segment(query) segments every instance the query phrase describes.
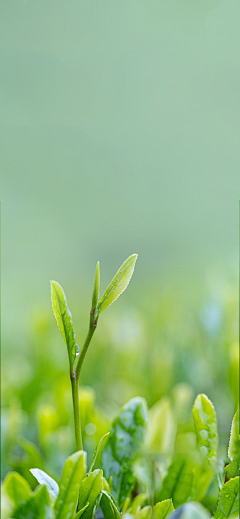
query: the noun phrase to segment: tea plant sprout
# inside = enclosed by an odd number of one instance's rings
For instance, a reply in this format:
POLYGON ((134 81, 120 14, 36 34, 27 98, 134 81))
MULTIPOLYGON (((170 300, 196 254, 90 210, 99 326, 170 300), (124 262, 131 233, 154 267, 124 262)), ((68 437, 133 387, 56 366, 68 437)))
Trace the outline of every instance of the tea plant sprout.
POLYGON ((51 281, 51 296, 53 312, 55 316, 59 329, 66 344, 68 352, 73 405, 75 434, 76 444, 77 450, 82 450, 83 447, 81 429, 81 423, 79 397, 79 380, 82 367, 85 356, 97 326, 100 314, 118 298, 126 289, 133 274, 137 258, 137 254, 133 254, 123 263, 99 300, 100 292, 100 271, 99 262, 97 263, 96 268, 92 298, 92 303, 90 313, 89 327, 86 339, 80 352, 76 341, 76 337, 71 313, 69 309, 66 297, 62 287, 57 281, 51 281), (76 369, 73 367, 78 356, 76 369))

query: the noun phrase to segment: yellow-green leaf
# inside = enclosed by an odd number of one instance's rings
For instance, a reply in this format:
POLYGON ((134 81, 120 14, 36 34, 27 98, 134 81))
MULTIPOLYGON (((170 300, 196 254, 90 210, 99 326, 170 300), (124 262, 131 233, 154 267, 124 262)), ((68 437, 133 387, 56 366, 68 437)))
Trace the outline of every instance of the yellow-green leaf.
POLYGON ((133 274, 135 265, 137 258, 137 254, 133 254, 124 262, 117 272, 115 276, 107 288, 97 306, 97 310, 98 314, 99 314, 115 301, 124 291, 126 289, 133 274))
POLYGON ((238 409, 233 418, 231 429, 229 445, 228 450, 228 457, 231 461, 239 457, 240 438, 239 437, 239 411, 238 409))
POLYGON ((153 519, 166 519, 170 513, 174 510, 173 504, 171 499, 166 499, 156 504, 153 508, 153 519))
POLYGON ((93 310, 96 309, 99 298, 100 282, 100 269, 99 262, 97 262, 95 274, 94 285, 93 289, 92 302, 92 308, 93 310))
POLYGON ((73 326, 72 315, 68 307, 67 300, 64 292, 60 284, 55 281, 51 281, 51 296, 53 312, 55 316, 59 329, 65 342, 67 346, 70 364, 71 366, 73 365, 78 347, 76 340, 74 328, 73 326))
POLYGON ((86 453, 83 451, 78 451, 68 458, 64 466, 62 477, 59 488, 59 494, 55 503, 55 515, 56 519, 72 519, 73 516, 76 509, 77 502, 78 500, 79 490, 82 480, 86 474, 86 453))
POLYGON ((216 413, 213 405, 206 395, 202 394, 199 394, 196 399, 194 403, 193 410, 193 416, 194 422, 197 441, 200 450, 203 456, 208 462, 211 467, 214 468, 217 459, 218 437, 217 424, 216 413))

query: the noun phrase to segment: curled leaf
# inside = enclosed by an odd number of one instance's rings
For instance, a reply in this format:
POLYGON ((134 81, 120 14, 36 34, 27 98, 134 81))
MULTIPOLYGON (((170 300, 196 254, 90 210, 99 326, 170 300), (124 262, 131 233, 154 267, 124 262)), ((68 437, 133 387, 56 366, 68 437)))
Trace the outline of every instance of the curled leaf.
POLYGON ((92 308, 93 310, 96 309, 99 298, 100 282, 100 269, 99 262, 98 260, 96 267, 94 283, 92 298, 92 308))
POLYGON ((67 346, 70 364, 71 366, 73 365, 78 347, 76 340, 74 328, 73 326, 72 315, 68 307, 67 300, 64 292, 60 284, 55 281, 51 281, 51 296, 53 312, 55 316, 59 329, 64 340, 67 346))

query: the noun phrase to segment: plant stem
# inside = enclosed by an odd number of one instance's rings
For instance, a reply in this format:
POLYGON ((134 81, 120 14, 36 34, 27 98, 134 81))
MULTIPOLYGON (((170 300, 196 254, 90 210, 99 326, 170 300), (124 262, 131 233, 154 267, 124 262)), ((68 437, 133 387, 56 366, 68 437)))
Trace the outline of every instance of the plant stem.
POLYGON ((76 375, 75 372, 71 378, 72 392, 74 419, 75 435, 77 452, 78 451, 83 449, 81 430, 80 408, 79 401, 79 387, 78 383, 76 379, 76 375))
POLYGON ((70 374, 72 389, 72 393, 74 416, 74 424, 75 430, 76 446, 77 450, 82 450, 83 446, 81 430, 80 403, 79 398, 79 382, 80 374, 82 366, 88 347, 90 343, 95 330, 96 330, 96 324, 94 321, 94 316, 91 312, 89 330, 84 344, 77 363, 76 372, 70 374))
POLYGON ((90 324, 89 329, 86 339, 79 357, 76 369, 76 381, 78 385, 81 370, 82 366, 88 347, 90 343, 96 327, 91 325, 90 324))

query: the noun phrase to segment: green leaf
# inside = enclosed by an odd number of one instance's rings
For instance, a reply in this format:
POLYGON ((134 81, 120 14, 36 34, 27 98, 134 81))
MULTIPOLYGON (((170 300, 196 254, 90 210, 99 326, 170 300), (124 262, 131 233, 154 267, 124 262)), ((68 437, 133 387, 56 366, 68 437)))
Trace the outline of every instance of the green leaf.
POLYGON ((169 515, 169 519, 209 519, 211 518, 211 514, 199 503, 195 502, 191 502, 184 505, 180 507, 169 515))
POLYGON ((98 315, 116 300, 124 291, 127 287, 133 274, 135 265, 137 258, 138 254, 133 254, 125 261, 119 269, 109 285, 108 286, 97 306, 97 311, 98 315))
POLYGON ((215 519, 236 519, 239 515, 239 476, 231 479, 226 483, 225 483, 220 491, 219 495, 216 509, 213 515, 215 519))
POLYGON ((194 473, 192 465, 190 462, 181 458, 176 458, 170 466, 168 472, 163 481, 161 490, 156 494, 156 501, 160 501, 170 499, 172 499, 175 508, 184 503, 193 495, 194 489, 194 473))
POLYGON ((137 519, 151 519, 152 517, 152 507, 150 506, 146 506, 139 511, 135 517, 137 519))
POLYGON ((80 509, 84 507, 88 501, 89 505, 82 515, 82 519, 92 519, 93 511, 96 501, 102 490, 103 484, 102 478, 103 476, 102 470, 98 469, 90 473, 86 478, 82 480, 79 491, 79 499, 78 506, 80 509))
POLYGON ((80 486, 82 481, 86 474, 86 453, 83 451, 78 451, 68 458, 65 463, 63 471, 62 478, 60 483, 59 494, 57 499, 55 503, 55 509, 56 519, 72 519, 74 513, 76 509, 78 499, 79 491, 80 486))
POLYGON ((50 495, 54 500, 58 497, 59 491, 59 487, 56 481, 52 478, 45 472, 41 469, 33 468, 34 469, 30 469, 30 471, 37 480, 38 481, 40 485, 46 485, 48 491, 50 495))
POLYGON ((82 508, 77 513, 74 517, 74 519, 80 519, 82 517, 83 513, 87 508, 89 505, 89 503, 85 503, 87 504, 82 508))
POLYGON ((37 487, 36 491, 35 491, 27 502, 17 507, 13 513, 14 519, 53 519, 53 511, 50 504, 50 500, 47 489, 44 485, 40 487, 37 487))
POLYGON ((168 500, 163 500, 163 501, 156 504, 153 508, 153 519, 166 519, 169 515, 174 509, 173 504, 171 499, 166 499, 168 500))
POLYGON ((235 459, 239 459, 239 449, 240 445, 239 430, 239 411, 238 409, 233 418, 230 435, 230 438, 228 450, 228 458, 232 461, 235 459))
POLYGON ((197 441, 200 450, 203 456, 208 462, 210 466, 211 466, 213 470, 217 459, 218 437, 217 426, 217 422, 215 410, 213 405, 206 395, 200 393, 197 397, 194 403, 193 410, 193 416, 197 441))
POLYGON ((103 490, 101 495, 100 506, 103 513, 104 518, 107 519, 119 519, 120 517, 120 513, 114 500, 112 496, 107 492, 103 490))
POLYGON ((100 284, 100 269, 99 262, 97 262, 95 274, 94 284, 92 298, 92 309, 94 310, 96 309, 99 298, 100 284))
POLYGON ((165 396, 158 402, 149 410, 146 443, 148 448, 148 452, 153 453, 164 453, 168 454, 173 452, 176 433, 176 421, 174 413, 172 407, 171 403, 170 398, 165 396))
POLYGON ((22 476, 16 472, 12 472, 7 475, 4 483, 6 491, 8 495, 13 502, 15 506, 22 504, 27 502, 31 496, 31 490, 30 486, 26 480, 22 476))
POLYGON ((68 307, 68 306, 65 294, 60 284, 54 281, 51 281, 51 296, 53 312, 55 316, 59 329, 65 342, 67 346, 69 358, 70 365, 72 366, 74 362, 76 355, 77 350, 79 349, 76 340, 74 328, 73 326, 72 315, 68 307))
POLYGON ((131 399, 121 410, 119 414, 114 420, 107 443, 103 450, 102 457, 102 464, 105 476, 108 481, 112 477, 112 484, 111 491, 120 508, 130 493, 135 483, 135 479, 132 468, 132 464, 139 450, 144 439, 147 421, 147 408, 145 400, 139 397, 131 399))
POLYGON ((93 455, 91 463, 89 470, 89 474, 91 472, 93 468, 96 461, 96 459, 100 451, 110 434, 110 432, 108 432, 101 438, 93 455))

